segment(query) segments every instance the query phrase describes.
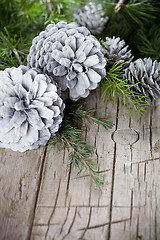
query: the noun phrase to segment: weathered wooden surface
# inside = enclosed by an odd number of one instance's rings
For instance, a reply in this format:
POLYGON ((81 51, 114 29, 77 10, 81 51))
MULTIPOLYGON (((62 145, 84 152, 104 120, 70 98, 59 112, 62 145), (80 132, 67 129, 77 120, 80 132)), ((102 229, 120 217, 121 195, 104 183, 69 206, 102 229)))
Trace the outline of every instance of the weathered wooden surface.
POLYGON ((93 92, 87 100, 87 105, 93 108, 97 108, 97 114, 100 116, 108 116, 113 124, 113 128, 107 132, 103 128, 92 125, 86 133, 86 138, 90 144, 96 146, 94 157, 98 163, 99 171, 103 173, 105 177, 105 182, 102 191, 100 191, 90 184, 89 176, 81 174, 77 177, 75 169, 71 172, 68 162, 67 152, 63 152, 55 155, 47 152, 42 148, 24 153, 19 153, 8 150, 0 149, 0 239, 15 240, 29 239, 36 240, 91 240, 117 240, 121 239, 130 240, 156 240, 160 239, 160 130, 160 100, 155 107, 150 107, 145 115, 138 120, 133 121, 128 115, 128 110, 124 108, 120 111, 119 107, 115 108, 111 102, 106 106, 99 101, 99 97, 93 92))

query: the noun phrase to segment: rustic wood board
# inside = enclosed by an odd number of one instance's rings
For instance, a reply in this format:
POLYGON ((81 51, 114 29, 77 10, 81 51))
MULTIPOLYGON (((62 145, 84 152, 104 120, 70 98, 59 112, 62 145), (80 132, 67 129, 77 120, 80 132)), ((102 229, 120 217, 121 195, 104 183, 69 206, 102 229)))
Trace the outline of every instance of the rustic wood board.
POLYGON ((100 191, 90 184, 88 173, 77 175, 75 170, 71 170, 68 164, 68 157, 66 151, 54 154, 46 151, 42 148, 24 153, 19 153, 8 150, 0 149, 0 239, 63 240, 77 239, 86 240, 117 240, 121 239, 132 240, 156 240, 160 239, 160 130, 160 101, 153 107, 149 107, 147 113, 139 119, 133 121, 128 115, 128 111, 126 108, 120 109, 111 102, 106 105, 99 100, 99 95, 93 92, 86 101, 86 106, 92 108, 96 108, 98 117, 108 116, 113 125, 112 129, 107 131, 93 124, 89 126, 86 131, 85 137, 88 142, 96 147, 95 152, 93 157, 98 164, 99 171, 103 173, 105 182, 102 191, 100 191))

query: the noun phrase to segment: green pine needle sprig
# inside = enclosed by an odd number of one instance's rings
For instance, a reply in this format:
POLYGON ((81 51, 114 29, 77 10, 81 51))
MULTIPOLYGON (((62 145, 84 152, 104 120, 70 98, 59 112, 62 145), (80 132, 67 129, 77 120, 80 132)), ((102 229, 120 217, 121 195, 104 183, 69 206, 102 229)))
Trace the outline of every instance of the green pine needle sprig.
POLYGON ((83 104, 76 104, 70 101, 66 104, 66 108, 62 125, 58 132, 51 138, 48 144, 48 148, 54 152, 59 151, 66 148, 69 154, 69 159, 71 167, 78 170, 78 174, 83 171, 87 172, 90 176, 92 181, 99 187, 101 187, 103 183, 103 177, 97 170, 97 163, 92 159, 92 155, 94 152, 94 147, 88 144, 82 137, 86 129, 84 125, 84 119, 86 119, 89 123, 93 122, 99 125, 101 125, 106 129, 111 128, 111 123, 105 118, 98 118, 94 117, 95 110, 85 110, 83 104))
POLYGON ((135 28, 138 25, 142 27, 144 24, 145 23, 150 23, 150 21, 155 19, 158 15, 158 8, 157 8, 152 5, 152 1, 146 0, 131 0, 125 5, 126 6, 121 8, 120 13, 125 19, 127 24, 130 26, 135 28))
POLYGON ((149 106, 149 103, 145 101, 145 96, 133 90, 134 88, 138 83, 136 84, 128 85, 127 81, 128 80, 123 78, 123 65, 126 63, 115 63, 108 71, 105 78, 102 80, 100 86, 102 98, 103 101, 106 102, 111 98, 113 99, 115 105, 117 104, 117 98, 120 105, 121 109, 123 104, 125 106, 128 108, 129 113, 131 117, 135 117, 136 115, 140 116, 145 111, 147 106, 149 106))

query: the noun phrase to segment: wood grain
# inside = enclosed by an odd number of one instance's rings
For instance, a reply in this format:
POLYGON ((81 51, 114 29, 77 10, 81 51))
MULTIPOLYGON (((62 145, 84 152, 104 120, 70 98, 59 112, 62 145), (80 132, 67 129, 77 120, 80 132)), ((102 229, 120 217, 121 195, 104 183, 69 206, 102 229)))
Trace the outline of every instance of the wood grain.
POLYGON ((31 151, 24 153, 12 152, 14 151, 4 149, 0 149, 0 239, 6 240, 11 239, 29 239, 30 231, 31 227, 33 223, 34 211, 39 183, 40 179, 41 171, 44 155, 43 147, 39 149, 31 151))
POLYGON ((98 170, 104 174, 104 185, 102 191, 100 191, 90 184, 89 174, 83 173, 77 176, 76 171, 71 169, 68 164, 68 155, 66 151, 54 154, 51 152, 43 152, 42 148, 22 154, 13 152, 8 150, 1 150, 0 171, 1 188, 0 197, 1 218, 0 223, 1 230, 0 239, 64 240, 91 240, 117 240, 121 239, 132 240, 156 240, 160 239, 160 231, 159 227, 160 221, 160 123, 160 100, 155 106, 149 107, 145 115, 138 119, 132 120, 128 115, 128 111, 124 106, 121 110, 118 105, 116 108, 111 101, 106 105, 99 100, 100 96, 94 92, 89 96, 85 104, 87 108, 97 108, 97 115, 101 117, 108 116, 113 125, 113 129, 106 131, 100 126, 86 124, 86 132, 83 137, 96 148, 93 157, 98 164, 98 170))

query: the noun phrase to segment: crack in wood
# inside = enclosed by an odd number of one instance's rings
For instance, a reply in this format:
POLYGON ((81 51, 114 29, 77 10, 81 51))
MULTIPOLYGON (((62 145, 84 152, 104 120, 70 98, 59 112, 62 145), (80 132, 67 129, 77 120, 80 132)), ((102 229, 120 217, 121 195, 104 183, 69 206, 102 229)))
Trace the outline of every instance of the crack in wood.
MULTIPOLYGON (((85 174, 85 175, 74 177, 73 176, 72 180, 80 179, 81 178, 90 177, 90 175, 89 174, 85 174)), ((95 171, 100 174, 105 173, 110 171, 112 169, 105 169, 107 170, 95 171)))
POLYGON ((48 227, 45 234, 45 238, 43 239, 47 240, 47 236, 49 231, 50 225, 51 220, 55 212, 58 199, 60 190, 61 179, 60 178, 59 183, 57 193, 54 206, 48 221, 48 227))
POLYGON ((149 141, 150 145, 150 149, 151 157, 153 157, 152 148, 152 118, 153 110, 151 107, 150 119, 150 123, 149 128, 150 126, 149 130, 150 129, 149 141))
POLYGON ((138 237, 139 231, 139 215, 137 221, 136 234, 136 240, 139 240, 139 235, 138 237))
POLYGON ((19 199, 23 198, 22 197, 22 194, 23 182, 24 177, 21 177, 19 183, 19 189, 18 187, 19 193, 19 199))
POLYGON ((147 170, 147 163, 145 161, 144 166, 144 181, 146 181, 146 176, 147 172, 146 168, 147 170))
MULTIPOLYGON (((115 171, 116 157, 117 145, 115 141, 114 145, 114 149, 113 162, 112 179, 111 187, 110 202, 109 218, 108 230, 107 237, 107 239, 105 240, 109 240, 110 239, 111 229, 112 215, 113 199, 114 185, 115 175, 115 171)), ((116 118, 115 131, 116 131, 118 127, 118 123, 119 107, 119 102, 117 99, 117 107, 116 118)), ((113 141, 113 133, 111 136, 111 137, 113 141)))
POLYGON ((156 158, 148 159, 138 162, 134 162, 130 163, 134 165, 135 164, 137 164, 148 163, 149 162, 160 161, 160 157, 156 158))
POLYGON ((131 144, 130 147, 131 155, 130 153, 131 159, 131 163, 130 170, 130 174, 132 174, 133 166, 132 168, 133 164, 132 166, 133 160, 133 149, 131 144))
MULTIPOLYGON (((133 207, 133 188, 131 192, 131 197, 130 210, 130 219, 132 219, 133 207)), ((131 221, 130 224, 131 226, 131 221)))
POLYGON ((71 198, 69 202, 69 207, 68 207, 66 216, 64 220, 64 224, 63 222, 61 229, 60 230, 59 236, 60 236, 63 230, 64 226, 67 221, 70 209, 70 206, 71 198))
MULTIPOLYGON (((155 214, 155 222, 154 220, 155 225, 154 229, 155 235, 155 240, 158 240, 158 236, 157 227, 160 227, 158 226, 157 225, 158 220, 157 217, 157 196, 156 196, 155 197, 156 207, 155 211, 156 209, 155 214)), ((156 194, 156 192, 155 190, 155 196, 156 194)))
POLYGON ((86 232, 89 228, 91 218, 92 212, 92 207, 90 207, 90 210, 87 224, 86 228, 84 228, 84 232, 83 233, 79 239, 84 239, 84 237, 86 233, 86 232))
MULTIPOLYGON (((103 224, 96 225, 88 227, 87 230, 98 228, 104 227, 104 226, 112 224, 111 225, 113 224, 122 223, 132 220, 130 218, 126 218, 126 219, 119 220, 105 223, 103 224)), ((82 231, 86 229, 87 228, 82 228, 78 229, 78 230, 82 231)))
MULTIPOLYGON (((97 205, 93 205, 87 206, 89 205, 82 205, 84 206, 80 205, 70 205, 69 203, 69 206, 56 206, 56 208, 64 208, 64 209, 69 207, 70 209, 73 208, 77 208, 75 207, 82 208, 91 208, 89 207, 95 208, 99 208, 97 209, 102 208, 108 208, 108 205, 103 205, 99 206, 97 205)), ((53 206, 47 206, 39 205, 38 208, 53 208, 53 206)), ((71 203, 71 200, 70 201, 71 203)))
POLYGON ((37 189, 36 194, 35 201, 33 209, 33 213, 31 219, 31 223, 29 228, 27 238, 25 239, 30 240, 31 238, 32 232, 34 220, 36 212, 37 205, 40 192, 42 182, 43 176, 43 172, 46 158, 47 154, 47 147, 44 147, 44 153, 41 155, 43 155, 42 160, 40 171, 39 176, 39 180, 37 189))
POLYGON ((71 231, 73 224, 74 224, 77 212, 77 208, 76 206, 74 216, 70 226, 67 233, 63 238, 62 240, 63 240, 68 236, 71 231))
POLYGON ((65 198, 65 205, 66 207, 67 197, 68 199, 69 187, 71 175, 72 166, 70 165, 69 164, 69 168, 68 177, 67 184, 65 198))

